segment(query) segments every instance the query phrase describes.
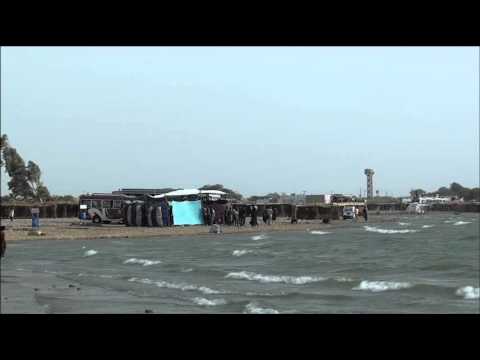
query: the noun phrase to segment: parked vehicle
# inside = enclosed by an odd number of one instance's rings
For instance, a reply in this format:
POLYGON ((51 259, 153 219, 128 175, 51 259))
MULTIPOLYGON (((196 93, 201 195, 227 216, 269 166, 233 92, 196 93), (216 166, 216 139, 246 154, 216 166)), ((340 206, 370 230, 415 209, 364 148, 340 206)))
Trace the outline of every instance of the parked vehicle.
POLYGON ((343 210, 343 219, 355 219, 356 215, 355 208, 354 206, 350 206, 348 207, 344 207, 343 210))
POLYGON ((96 193, 92 194, 81 195, 79 198, 79 205, 86 205, 86 218, 96 224, 116 222, 123 223, 123 217, 122 208, 125 201, 134 200, 135 197, 120 194, 116 195, 112 194, 107 194, 96 193))

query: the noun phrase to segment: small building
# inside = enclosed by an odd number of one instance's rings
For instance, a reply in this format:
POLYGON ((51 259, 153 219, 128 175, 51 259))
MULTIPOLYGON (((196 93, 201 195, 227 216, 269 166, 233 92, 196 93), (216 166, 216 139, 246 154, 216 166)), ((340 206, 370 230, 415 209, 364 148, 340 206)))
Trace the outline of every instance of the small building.
POLYGON ((316 204, 320 203, 325 204, 330 204, 331 202, 331 195, 329 194, 320 194, 316 195, 306 195, 305 198, 305 203, 308 204, 316 204))

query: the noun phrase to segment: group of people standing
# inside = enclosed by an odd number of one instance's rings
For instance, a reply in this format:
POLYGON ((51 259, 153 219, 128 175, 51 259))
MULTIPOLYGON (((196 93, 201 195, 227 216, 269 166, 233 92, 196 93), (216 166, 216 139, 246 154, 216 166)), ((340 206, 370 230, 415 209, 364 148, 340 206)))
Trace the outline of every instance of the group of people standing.
MULTIPOLYGON (((209 205, 203 206, 202 211, 205 225, 228 225, 240 227, 246 225, 246 218, 250 216, 250 222, 248 223, 252 226, 258 226, 258 219, 259 213, 258 206, 256 205, 245 206, 245 205, 235 208, 231 205, 226 204, 222 206, 216 205, 217 206, 209 205)), ((263 211, 262 217, 265 224, 270 225, 276 220, 277 212, 275 208, 269 207, 263 211)))

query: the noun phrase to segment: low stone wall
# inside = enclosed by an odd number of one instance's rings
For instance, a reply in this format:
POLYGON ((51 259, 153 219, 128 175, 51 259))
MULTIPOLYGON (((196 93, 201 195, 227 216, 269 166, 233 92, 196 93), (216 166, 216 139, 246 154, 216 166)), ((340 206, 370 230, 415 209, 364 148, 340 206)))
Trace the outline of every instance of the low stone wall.
POLYGON ((0 218, 8 218, 11 209, 13 208, 15 212, 15 218, 31 218, 31 207, 38 207, 40 212, 40 218, 64 218, 79 217, 79 208, 78 204, 57 204, 35 205, 3 205, 3 203, 0 207, 0 218))

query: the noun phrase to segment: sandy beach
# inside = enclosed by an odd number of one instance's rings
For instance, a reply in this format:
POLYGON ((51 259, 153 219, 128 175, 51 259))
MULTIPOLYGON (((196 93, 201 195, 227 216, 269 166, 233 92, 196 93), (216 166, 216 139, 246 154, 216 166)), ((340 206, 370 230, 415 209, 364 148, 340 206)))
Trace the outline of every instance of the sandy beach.
MULTIPOLYGON (((79 239, 86 240, 90 239, 129 238, 137 238, 170 236, 203 235, 209 234, 210 227, 202 225, 190 226, 156 227, 129 227, 117 224, 109 224, 95 225, 90 222, 83 224, 76 218, 60 218, 56 219, 41 219, 40 230, 45 234, 41 236, 28 234, 32 231, 30 219, 17 219, 11 222, 7 219, 2 219, 2 225, 6 226, 5 234, 7 241, 51 239, 63 240, 68 239, 79 239)), ((249 226, 247 218, 247 225, 238 228, 233 226, 222 226, 223 233, 227 234, 244 233, 258 233, 293 231, 324 230, 344 226, 348 223, 341 220, 332 220, 329 224, 325 224, 318 220, 301 220, 296 224, 291 224, 289 218, 279 218, 271 226, 265 225, 259 218, 259 226, 255 227, 249 226)), ((398 214, 389 216, 379 215, 372 215, 371 220, 387 222, 398 220, 398 214)), ((362 217, 356 221, 360 224, 365 222, 362 217)))

